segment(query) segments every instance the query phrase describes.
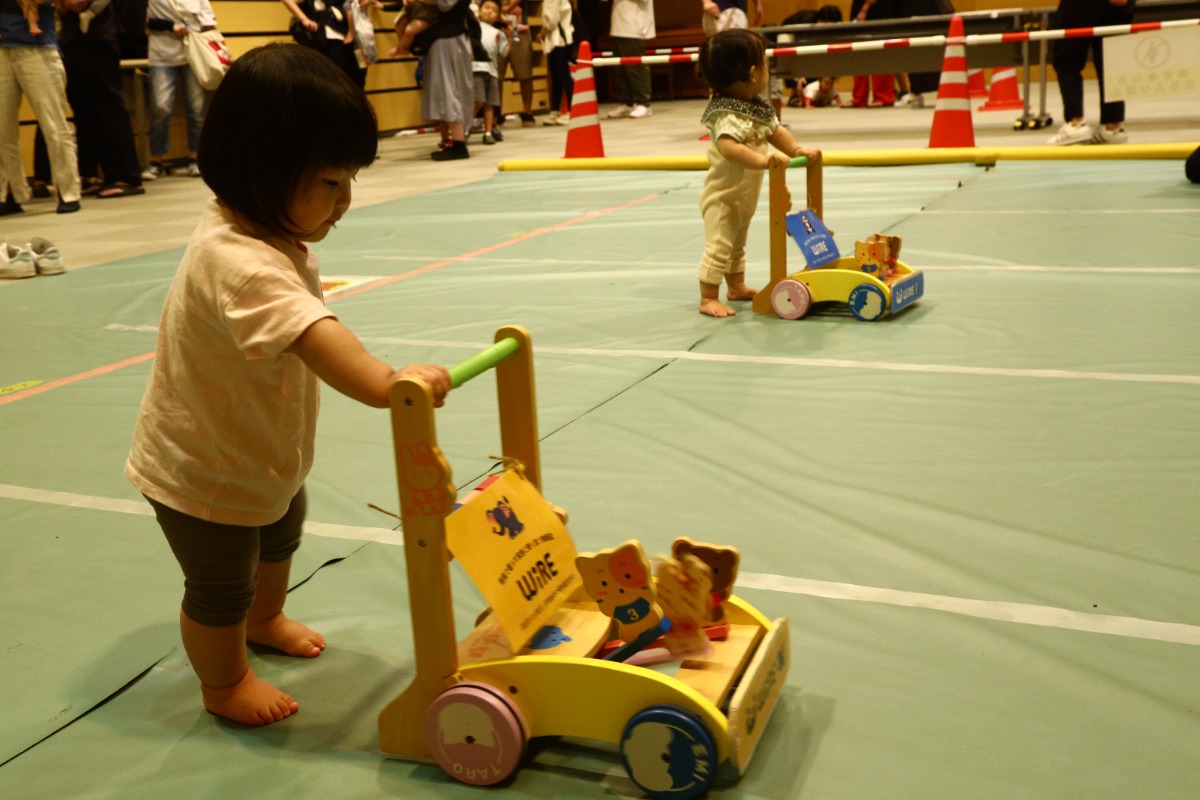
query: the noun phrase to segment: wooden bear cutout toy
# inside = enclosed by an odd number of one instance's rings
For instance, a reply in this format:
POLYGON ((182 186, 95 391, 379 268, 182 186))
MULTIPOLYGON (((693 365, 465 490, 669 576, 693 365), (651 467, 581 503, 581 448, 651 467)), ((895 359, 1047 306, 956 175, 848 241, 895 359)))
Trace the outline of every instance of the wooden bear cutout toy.
POLYGON ((856 261, 860 270, 883 280, 891 276, 895 271, 901 247, 901 237, 877 233, 872 235, 865 241, 856 241, 855 246, 856 261))
POLYGON ((732 595, 732 588, 735 582, 740 558, 738 550, 732 547, 723 547, 697 542, 687 537, 679 537, 672 543, 672 556, 681 562, 689 555, 697 558, 709 568, 711 576, 711 591, 708 598, 706 618, 708 626, 725 622, 724 602, 732 595))

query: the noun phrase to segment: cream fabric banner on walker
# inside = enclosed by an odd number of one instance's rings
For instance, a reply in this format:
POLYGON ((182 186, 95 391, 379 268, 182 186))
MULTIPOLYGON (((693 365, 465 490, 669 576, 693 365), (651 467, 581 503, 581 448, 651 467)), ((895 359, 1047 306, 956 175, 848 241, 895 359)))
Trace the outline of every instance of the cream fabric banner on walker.
POLYGON ((1161 30, 1104 38, 1105 100, 1120 101, 1152 96, 1200 91, 1200 27, 1161 30))
POLYGON ((533 485, 517 469, 507 471, 446 518, 447 545, 489 603, 514 651, 520 650, 549 620, 561 604, 581 583, 575 564, 576 549, 562 521, 533 485))

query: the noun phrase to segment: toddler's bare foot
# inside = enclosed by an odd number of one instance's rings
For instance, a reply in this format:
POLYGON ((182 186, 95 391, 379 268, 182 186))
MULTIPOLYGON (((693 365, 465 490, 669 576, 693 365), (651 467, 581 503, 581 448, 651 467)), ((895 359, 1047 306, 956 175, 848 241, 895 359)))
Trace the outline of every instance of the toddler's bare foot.
POLYGON ((738 286, 728 286, 726 294, 728 301, 745 301, 752 300, 756 295, 758 290, 754 288, 748 287, 743 284, 738 286))
POLYGON ((312 658, 318 656, 326 645, 325 637, 312 629, 280 613, 265 620, 257 621, 247 620, 246 635, 247 642, 268 646, 290 655, 312 658))
POLYGON ((732 316, 736 315, 736 311, 722 303, 718 299, 710 298, 702 298, 700 302, 699 309, 700 313, 706 315, 720 318, 732 316))
POLYGON ((216 688, 201 685, 204 706, 211 713, 245 725, 260 726, 279 721, 299 711, 299 705, 293 698, 255 675, 252 669, 248 669, 245 675, 236 683, 228 687, 216 688))

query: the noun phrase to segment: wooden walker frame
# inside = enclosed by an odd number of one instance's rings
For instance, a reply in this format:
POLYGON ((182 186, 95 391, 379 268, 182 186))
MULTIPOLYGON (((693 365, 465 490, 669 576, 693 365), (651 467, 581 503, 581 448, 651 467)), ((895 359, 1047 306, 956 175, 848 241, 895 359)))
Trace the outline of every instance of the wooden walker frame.
POLYGON ((869 310, 851 307, 852 314, 860 320, 871 321, 882 319, 912 305, 924 295, 924 278, 922 272, 898 260, 888 262, 886 270, 872 275, 868 268, 879 268, 861 262, 857 255, 848 255, 814 268, 807 267, 789 275, 787 263, 787 217, 791 207, 791 197, 785 180, 788 167, 807 166, 807 205, 823 223, 823 171, 821 162, 810 163, 806 157, 793 158, 788 164, 772 161, 769 166, 770 280, 757 293, 752 302, 753 312, 793 319, 803 317, 818 303, 847 302, 855 292, 865 292, 877 296, 878 302, 869 310))
MULTIPOLYGON (((456 492, 449 466, 437 444, 432 393, 421 379, 404 378, 392 383, 390 401, 415 651, 415 674, 408 686, 379 715, 380 747, 390 757, 436 762, 455 779, 475 785, 493 785, 516 773, 529 738, 563 735, 617 746, 632 781, 653 797, 683 800, 703 794, 724 762, 744 774, 779 697, 791 661, 787 619, 770 620, 744 601, 733 595, 722 605, 731 628, 727 639, 713 642, 716 651, 702 660, 683 660, 673 676, 654 669, 593 657, 609 636, 610 622, 581 591, 562 601, 554 622, 570 635, 573 655, 541 655, 513 651, 486 613, 462 643, 456 641, 445 519, 454 509, 456 492), (413 453, 421 459, 421 469, 413 470, 413 453)), ((530 335, 522 327, 499 328, 493 346, 450 368, 452 388, 495 368, 503 456, 521 461, 525 477, 541 492, 541 477, 530 335)))

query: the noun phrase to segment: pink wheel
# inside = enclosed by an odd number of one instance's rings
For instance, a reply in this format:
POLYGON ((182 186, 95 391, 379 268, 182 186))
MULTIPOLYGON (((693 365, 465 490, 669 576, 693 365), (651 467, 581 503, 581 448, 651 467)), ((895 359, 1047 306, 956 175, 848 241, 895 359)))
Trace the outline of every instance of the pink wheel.
POLYGON ((803 318, 811 306, 811 295, 807 287, 801 282, 791 279, 783 279, 773 287, 771 295, 771 307, 780 318, 791 320, 803 318))
POLYGON ((501 782, 516 771, 524 752, 527 729, 519 709, 508 697, 492 686, 476 682, 465 682, 443 691, 430 706, 425 719, 426 740, 435 759, 442 769, 457 780, 471 785, 486 786, 501 782))

